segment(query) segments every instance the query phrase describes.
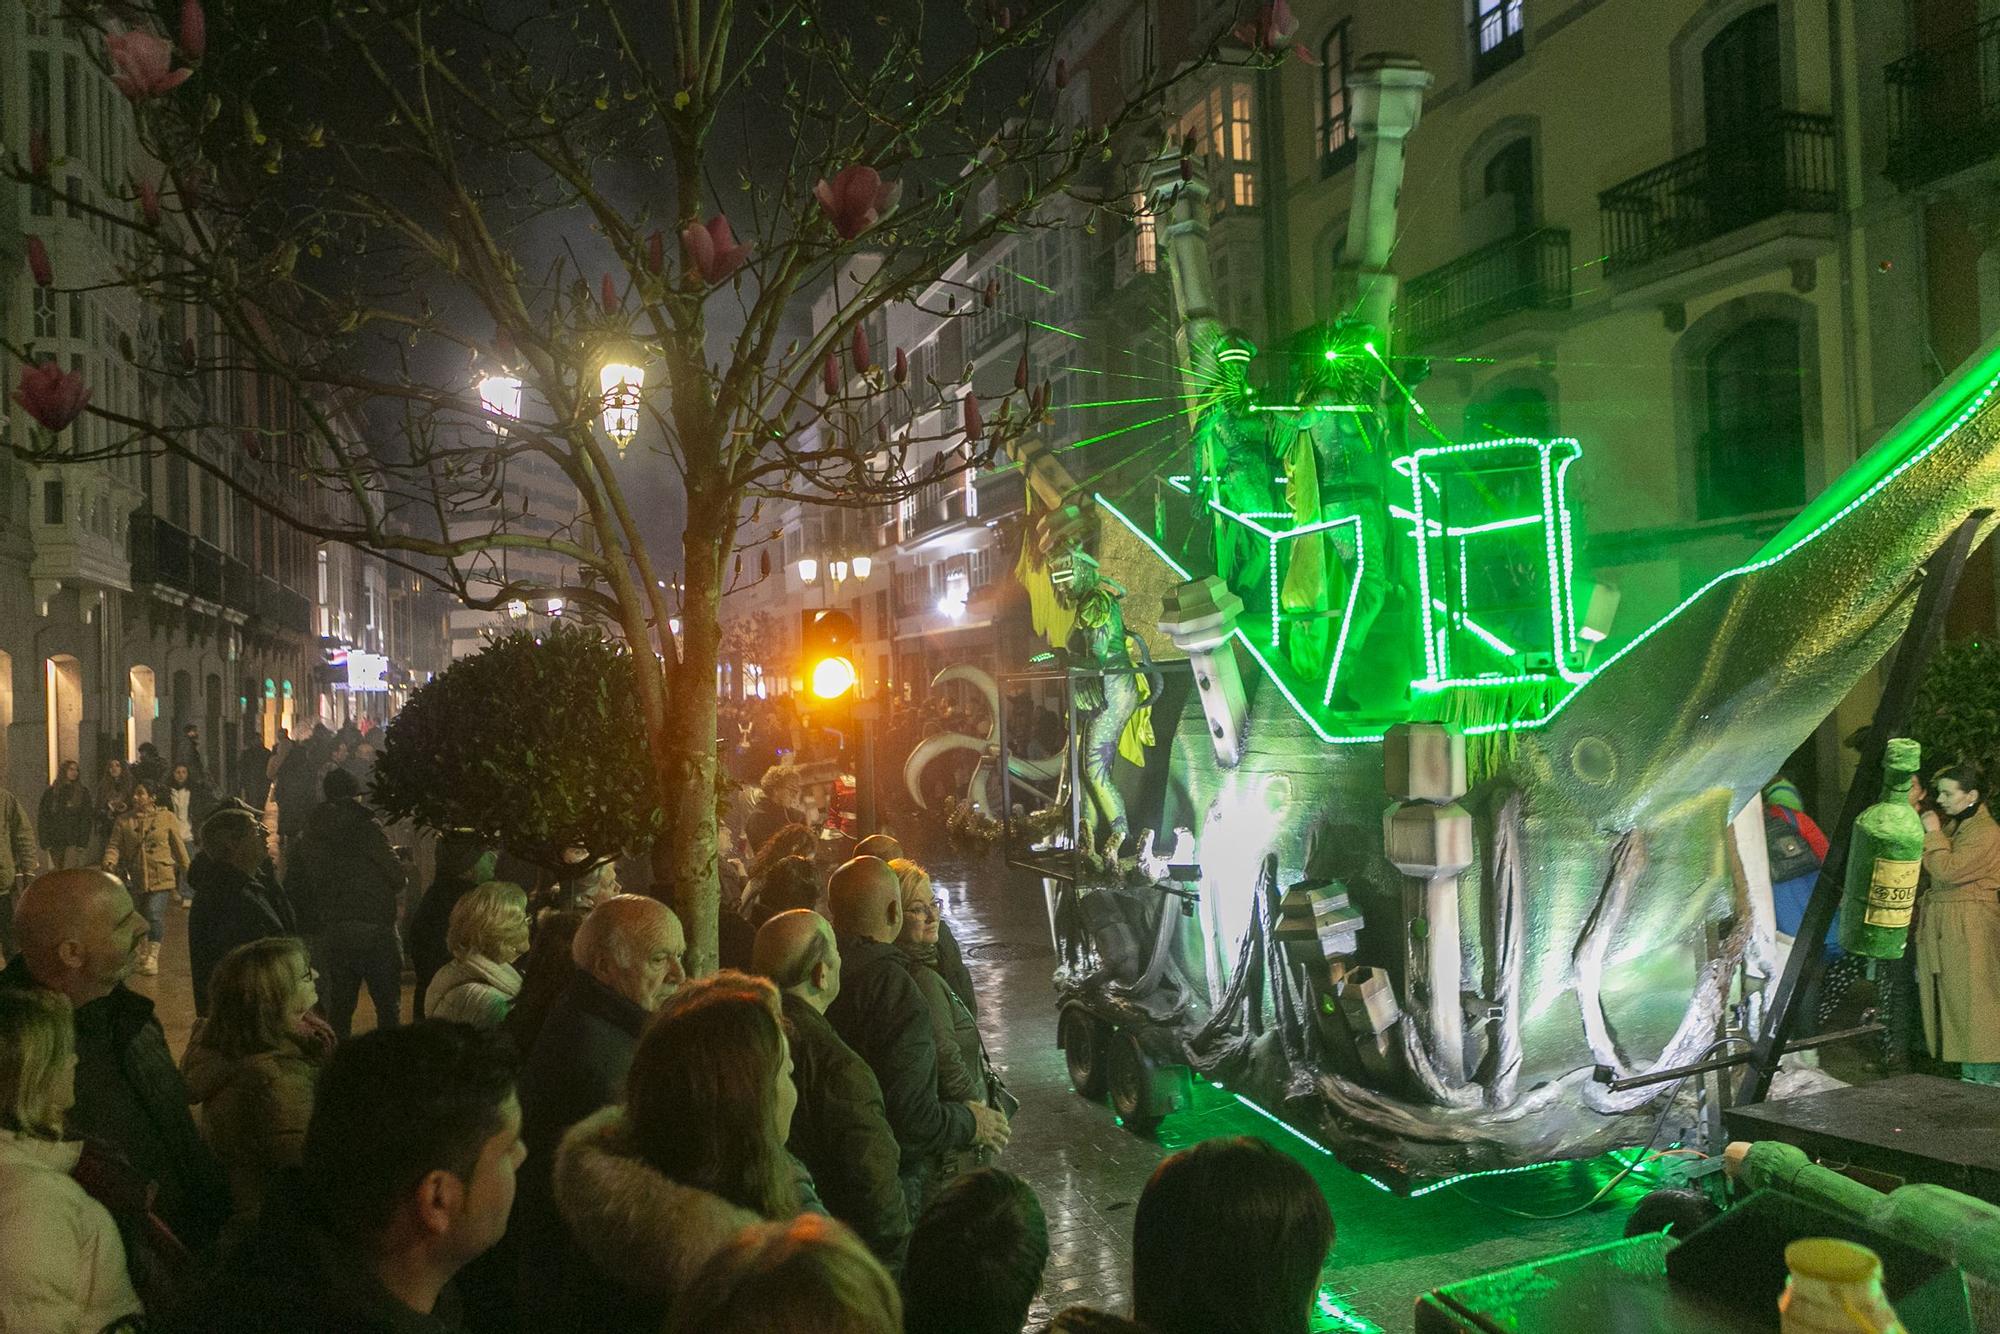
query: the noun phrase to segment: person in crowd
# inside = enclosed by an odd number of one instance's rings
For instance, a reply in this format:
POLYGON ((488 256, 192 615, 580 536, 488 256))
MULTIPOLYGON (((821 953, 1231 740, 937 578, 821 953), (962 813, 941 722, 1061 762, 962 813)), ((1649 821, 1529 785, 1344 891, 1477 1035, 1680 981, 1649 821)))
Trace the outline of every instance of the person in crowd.
POLYGON ((753 845, 755 850, 747 870, 744 903, 754 901, 763 882, 780 862, 789 857, 814 858, 817 841, 809 828, 803 824, 789 824, 782 827, 761 845, 753 845))
POLYGON ((310 818, 321 799, 319 771, 324 759, 323 742, 315 732, 302 739, 295 738, 281 746, 274 758, 273 786, 272 795, 278 807, 278 829, 281 847, 289 858, 292 843, 304 836, 310 818))
POLYGON ((756 928, 779 913, 803 909, 819 910, 822 898, 821 885, 810 858, 802 856, 789 856, 779 860, 762 879, 749 904, 748 921, 756 928))
POLYGON ((935 1334, 1019 1334, 1041 1284, 1050 1249, 1045 1214, 1032 1188, 1017 1176, 994 1168, 980 1168, 957 1178, 939 1192, 916 1223, 902 1284, 908 1326, 935 1334))
POLYGON ((658 899, 621 894, 596 905, 578 928, 571 949, 574 973, 529 1046, 521 1080, 523 1137, 528 1149, 510 1242, 526 1267, 519 1283, 523 1329, 553 1328, 560 1319, 560 1288, 539 1271, 546 1257, 562 1249, 564 1233, 551 1193, 551 1175, 558 1145, 572 1126, 619 1100, 640 1035, 651 1016, 684 980, 685 936, 676 914, 658 899))
POLYGON ((365 1034, 339 1047, 320 1078, 298 1165, 274 1180, 253 1234, 197 1296, 180 1329, 218 1334, 451 1334, 462 1329, 453 1277, 498 1241, 507 1227, 522 1150, 515 1085, 517 1057, 505 1035, 446 1022, 427 1022, 365 1034))
POLYGON ((83 865, 93 838, 95 819, 95 804, 91 793, 80 777, 80 764, 74 760, 66 760, 60 765, 58 779, 44 791, 38 806, 36 828, 40 844, 53 869, 66 869, 83 865))
POLYGON ((143 781, 133 785, 130 808, 115 826, 100 863, 105 872, 122 872, 133 901, 142 909, 147 925, 147 938, 137 962, 137 971, 146 977, 158 974, 160 946, 164 940, 167 902, 191 862, 176 816, 157 804, 154 785, 143 781))
POLYGON ((879 1261, 841 1224, 809 1213, 786 1223, 761 1224, 742 1230, 705 1265, 688 1291, 675 1304, 666 1334, 902 1334, 906 1326, 897 1288, 879 1261))
MULTIPOLYGON (((940 913, 938 922, 937 957, 934 966, 976 1022, 979 1012, 978 1000, 970 972, 963 960, 962 952, 949 923, 940 913)), ((877 833, 861 840, 856 849, 856 856, 874 856, 888 863, 905 859, 905 853, 899 841, 890 835, 877 833)))
POLYGON ((790 1032, 798 1103, 788 1143, 791 1153, 806 1166, 828 1211, 855 1229, 865 1243, 893 1271, 901 1270, 910 1219, 900 1183, 900 1151, 887 1119, 880 1084, 866 1063, 840 1037, 823 1016, 841 989, 841 953, 831 924, 816 912, 801 907, 769 918, 758 930, 753 955, 754 970, 779 988, 783 1013, 790 1032))
POLYGON ((260 1209, 268 1181, 278 1169, 297 1164, 313 1105, 315 1084, 329 1048, 330 1033, 312 1012, 317 1002, 316 975, 304 940, 275 935, 234 947, 219 961, 210 979, 210 1012, 187 1049, 182 1066, 191 1101, 200 1108, 199 1126, 228 1175, 233 1209, 232 1227, 243 1229, 260 1209))
POLYGON ((451 912, 446 940, 453 959, 434 975, 426 990, 425 1015, 490 1028, 500 1025, 522 987, 522 977, 513 964, 527 951, 530 936, 526 893, 519 885, 491 880, 462 897, 451 912))
POLYGON ((209 775, 199 740, 199 727, 195 724, 189 723, 184 725, 174 747, 172 763, 177 766, 186 766, 195 777, 196 786, 209 787, 209 775))
POLYGON ((416 1017, 423 1017, 425 992, 436 972, 452 959, 446 937, 451 913, 460 898, 479 885, 495 879, 498 851, 467 834, 451 833, 438 841, 435 874, 409 920, 409 952, 415 976, 414 1006, 416 1017))
POLYGON ((502 1024, 523 1053, 531 1051, 543 1025, 577 970, 571 953, 575 936, 588 913, 584 909, 546 909, 535 921, 528 954, 521 968, 523 979, 521 987, 502 1024))
POLYGON ((13 924, 17 890, 25 886, 35 871, 35 838, 21 804, 8 789, 0 786, 0 959, 11 956, 15 947, 13 924))
POLYGON ((2000 830, 1984 802, 1984 777, 1973 764, 1959 763, 1937 771, 1932 778, 1933 807, 1921 812, 1925 830, 1923 868, 1930 879, 1918 905, 1914 945, 1923 1024, 1931 1055, 1940 1061, 1960 1063, 1961 1077, 1970 1082, 2000 1085, 2000 830))
POLYGON ((197 895, 189 920, 190 971, 197 1017, 206 1017, 209 1007, 208 982, 221 958, 237 946, 268 937, 300 935, 301 927, 289 896, 277 882, 268 854, 267 832, 259 814, 234 803, 218 809, 202 824, 200 846, 187 875, 197 895))
MULTIPOLYGON (((984 1052, 977 1027, 969 1011, 948 986, 938 969, 940 908, 930 876, 919 864, 901 857, 888 863, 898 877, 903 913, 901 930, 895 943, 911 963, 911 972, 925 1001, 938 1057, 939 1098, 947 1102, 988 1101, 984 1077, 984 1052)), ((930 1172, 927 1189, 932 1192, 975 1163, 971 1150, 947 1154, 930 1172)))
POLYGON ((138 757, 133 767, 133 783, 150 783, 157 793, 165 785, 170 773, 168 765, 155 744, 149 740, 138 745, 138 757))
POLYGON ((64 1137, 64 1116, 74 1102, 78 1060, 71 1003, 61 994, 32 988, 0 990, 0 1257, 0 1330, 62 1334, 95 1334, 144 1313, 128 1272, 126 1250, 111 1214, 74 1179, 84 1144, 64 1137))
MULTIPOLYGON (((195 772, 186 763, 178 763, 173 766, 162 804, 173 815, 183 843, 191 849, 195 843, 195 829, 206 817, 209 805, 205 792, 196 785, 195 772)), ((192 909, 192 898, 186 874, 187 868, 182 868, 176 882, 176 896, 181 909, 192 909)))
POLYGON ((237 797, 257 811, 262 813, 268 802, 271 786, 270 768, 273 752, 263 744, 260 735, 252 731, 238 758, 237 797))
POLYGON ((788 763, 780 763, 767 768, 759 782, 759 793, 745 822, 745 832, 749 845, 761 852, 772 836, 788 825, 806 826, 807 822, 802 805, 802 778, 797 768, 788 763))
POLYGON ((902 932, 900 884, 887 864, 873 857, 856 857, 837 869, 829 884, 830 912, 844 968, 840 990, 826 1016, 839 1036, 867 1062, 882 1087, 888 1121, 898 1140, 903 1193, 914 1215, 923 1197, 926 1178, 933 1164, 948 1153, 975 1145, 1003 1149, 1009 1134, 1007 1119, 978 1101, 943 1102, 938 1093, 937 1052, 929 1010, 901 952, 892 944, 902 932))
POLYGON ((66 996, 73 1007, 77 1048, 76 1100, 69 1119, 74 1132, 115 1149, 134 1173, 157 1186, 154 1210, 184 1244, 197 1251, 213 1242, 229 1211, 228 1185, 221 1168, 195 1128, 184 1083, 170 1053, 152 1001, 126 987, 148 929, 123 884, 105 872, 88 867, 47 872, 22 891, 16 913, 20 952, 0 974, 0 990, 40 989, 66 996))
POLYGON ((726 971, 684 986, 641 1037, 628 1077, 624 1103, 584 1119, 564 1137, 553 1166, 553 1195, 570 1240, 559 1271, 570 1329, 655 1332, 704 1264, 743 1228, 761 1221, 788 1220, 800 1212, 800 1180, 785 1146, 796 1101, 789 1052, 776 991, 766 980, 726 971))
POLYGON ((1254 1334, 1307 1334, 1313 1300, 1336 1230, 1321 1188, 1298 1162, 1264 1141, 1238 1136, 1204 1141, 1162 1160, 1142 1192, 1133 1219, 1133 1319, 1159 1334, 1212 1334, 1219 1329, 1254 1334))
POLYGON ((337 1037, 347 1038, 360 989, 366 985, 378 1028, 395 1027, 400 1021, 402 950, 395 923, 405 880, 404 868, 377 819, 360 801, 358 785, 344 770, 329 770, 323 784, 324 802, 317 808, 290 856, 285 887, 301 916, 315 924, 314 958, 324 976, 324 1009, 337 1037))

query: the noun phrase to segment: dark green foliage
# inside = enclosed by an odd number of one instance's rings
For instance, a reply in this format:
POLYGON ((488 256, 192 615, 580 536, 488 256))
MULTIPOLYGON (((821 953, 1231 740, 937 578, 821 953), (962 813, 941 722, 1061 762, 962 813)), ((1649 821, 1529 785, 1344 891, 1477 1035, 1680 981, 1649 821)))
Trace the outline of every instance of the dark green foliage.
POLYGON ((1959 761, 1975 762, 1990 776, 2000 771, 2000 645, 1990 640, 1969 640, 1941 644, 1926 668, 1911 714, 1907 734, 1921 743, 1925 775, 1959 761))
POLYGON ((458 662, 416 693, 386 729, 386 743, 375 768, 371 802, 390 819, 408 817, 429 828, 471 830, 554 872, 564 869, 564 850, 584 847, 596 863, 645 845, 660 822, 644 727, 627 649, 582 626, 557 621, 540 634, 522 631, 498 639, 478 654, 458 662))

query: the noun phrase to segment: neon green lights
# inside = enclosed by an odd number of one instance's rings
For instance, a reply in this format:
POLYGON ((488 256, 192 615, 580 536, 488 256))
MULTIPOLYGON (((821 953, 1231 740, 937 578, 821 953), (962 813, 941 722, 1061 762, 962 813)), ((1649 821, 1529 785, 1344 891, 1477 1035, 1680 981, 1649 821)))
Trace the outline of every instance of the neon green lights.
POLYGON ((1027 323, 1032 326, 1038 328, 1077 340, 1082 341, 1084 336, 1073 331, 1037 320, 1029 319, 1027 323))
POLYGON ((999 268, 1029 286, 1045 293, 1054 294, 1055 289, 1040 281, 1012 269, 1004 265, 1000 265, 999 268))
POLYGON ((1346 520, 1354 525, 1355 559, 1346 602, 1330 663, 1327 680, 1321 703, 1323 707, 1330 707, 1348 642, 1352 619, 1366 567, 1366 552, 1365 529, 1359 516, 1351 516, 1346 520))

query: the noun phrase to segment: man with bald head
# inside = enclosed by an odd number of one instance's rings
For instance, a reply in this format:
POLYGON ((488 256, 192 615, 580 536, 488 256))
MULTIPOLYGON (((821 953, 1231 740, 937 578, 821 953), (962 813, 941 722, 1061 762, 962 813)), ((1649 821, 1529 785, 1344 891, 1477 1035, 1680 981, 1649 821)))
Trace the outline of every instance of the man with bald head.
MULTIPOLYGON (((526 1158, 517 1175, 517 1194, 507 1245, 524 1269, 543 1264, 563 1246, 564 1232, 550 1193, 550 1173, 557 1145, 573 1125, 620 1098, 638 1039, 649 1018, 684 981, 685 935, 677 915, 661 901, 641 895, 620 894, 598 901, 578 929, 570 950, 576 971, 559 996, 527 1054, 519 1087, 526 1158)), ((560 1297, 559 1285, 527 1281, 520 1284, 523 1329, 558 1328, 558 1312, 541 1309, 539 1303, 560 1297)))
POLYGON ((945 1154, 974 1145, 1003 1148, 1009 1135, 1006 1117, 978 1102, 946 1102, 939 1097, 936 1049, 929 1010, 904 954, 893 945, 903 927, 900 884, 888 864, 874 857, 856 857, 838 868, 829 881, 829 907, 843 964, 843 983, 825 1015, 835 1030, 868 1064, 883 1089, 887 1118, 900 1147, 900 1175, 912 1217, 923 1199, 925 1180, 945 1154))
POLYGON ((801 909, 774 914, 756 933, 752 970, 768 978, 780 989, 784 1016, 788 1022, 798 1101, 787 1147, 811 1172, 819 1197, 834 1216, 849 1224, 892 1272, 900 1271, 912 1223, 900 1183, 900 1148, 886 1118, 882 1089, 868 1065, 835 1031, 823 1016, 842 988, 842 956, 831 924, 816 911, 801 909))
POLYGON ((0 975, 0 986, 24 989, 37 987, 67 996, 74 1008, 77 1062, 70 1126, 77 1134, 115 1149, 139 1173, 159 1186, 154 1209, 184 1243, 198 1250, 213 1242, 231 1207, 226 1178, 195 1127, 188 1106, 188 1094, 149 999, 126 988, 148 928, 123 883, 95 867, 47 872, 20 893, 15 922, 20 952, 0 975))

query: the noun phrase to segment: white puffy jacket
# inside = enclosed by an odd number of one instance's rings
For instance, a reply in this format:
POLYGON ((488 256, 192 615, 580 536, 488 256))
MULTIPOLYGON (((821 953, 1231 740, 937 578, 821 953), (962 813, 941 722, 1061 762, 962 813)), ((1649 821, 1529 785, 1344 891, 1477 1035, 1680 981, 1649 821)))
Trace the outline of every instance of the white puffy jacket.
POLYGON ((0 1130, 0 1258, 0 1334, 94 1334, 124 1317, 142 1314, 142 1306, 129 1277, 123 1244, 108 1210, 87 1194, 71 1175, 81 1153, 81 1143, 52 1141, 0 1130))

